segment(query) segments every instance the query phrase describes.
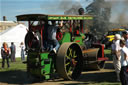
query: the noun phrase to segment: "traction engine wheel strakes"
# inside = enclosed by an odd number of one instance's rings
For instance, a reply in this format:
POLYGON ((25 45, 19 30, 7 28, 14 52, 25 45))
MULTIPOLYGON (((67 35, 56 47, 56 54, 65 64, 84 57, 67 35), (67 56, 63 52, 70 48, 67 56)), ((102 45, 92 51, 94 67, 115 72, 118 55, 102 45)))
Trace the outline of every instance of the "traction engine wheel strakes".
POLYGON ((62 44, 58 51, 56 61, 56 69, 58 73, 59 73, 61 77, 67 80, 77 79, 80 75, 83 67, 83 61, 82 52, 78 44, 74 43, 66 43, 62 44))

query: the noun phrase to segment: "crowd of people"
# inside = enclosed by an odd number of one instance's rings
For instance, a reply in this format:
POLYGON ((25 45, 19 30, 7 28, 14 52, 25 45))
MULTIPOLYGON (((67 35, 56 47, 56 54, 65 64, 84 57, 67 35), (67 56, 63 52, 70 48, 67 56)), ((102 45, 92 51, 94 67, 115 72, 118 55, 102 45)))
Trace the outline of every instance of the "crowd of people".
POLYGON ((114 37, 113 44, 111 46, 112 50, 111 53, 112 51, 113 61, 113 62, 116 74, 117 74, 117 81, 121 81, 122 85, 128 85, 128 31, 124 31, 126 32, 123 32, 122 38, 119 34, 115 34, 115 39, 114 37))
MULTIPOLYGON (((1 52, 2 62, 2 68, 6 67, 5 66, 5 59, 7 62, 7 67, 9 68, 10 67, 9 60, 9 58, 11 62, 16 62, 16 57, 15 59, 16 51, 16 47, 14 43, 15 42, 11 42, 11 44, 10 48, 6 42, 3 42, 3 44, 1 48, 1 52)), ((21 51, 21 60, 24 61, 25 60, 25 56, 24 49, 25 49, 22 41, 20 45, 21 51)))

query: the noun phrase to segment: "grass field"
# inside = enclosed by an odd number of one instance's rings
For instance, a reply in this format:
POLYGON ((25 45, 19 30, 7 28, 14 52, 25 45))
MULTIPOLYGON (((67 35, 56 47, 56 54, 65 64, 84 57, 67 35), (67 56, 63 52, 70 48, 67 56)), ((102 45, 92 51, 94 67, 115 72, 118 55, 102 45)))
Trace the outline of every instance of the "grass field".
MULTIPOLYGON (((5 68, 4 69, 0 69, 0 72, 6 71, 10 71, 21 70, 25 71, 26 69, 26 65, 22 63, 21 59, 20 58, 16 58, 16 62, 10 62, 10 68, 7 68, 7 64, 5 64, 5 68)), ((0 58, 0 65, 1 67, 2 60, 0 58)))
POLYGON ((59 80, 55 82, 52 81, 52 82, 35 83, 34 83, 28 79, 26 71, 26 65, 22 63, 21 59, 20 58, 16 58, 16 62, 10 62, 10 68, 7 68, 7 66, 5 63, 5 67, 3 70, 1 67, 1 58, 0 61, 0 85, 5 85, 9 84, 14 85, 14 84, 19 85, 24 85, 28 84, 37 85, 120 85, 120 82, 116 82, 116 76, 114 72, 114 69, 112 67, 112 63, 111 59, 112 59, 110 55, 110 50, 105 50, 105 56, 109 58, 111 60, 107 61, 105 69, 104 69, 100 71, 91 71, 83 72, 80 78, 76 81, 61 81, 63 80, 59 81, 59 80))
MULTIPOLYGON (((25 71, 26 69, 26 64, 23 64, 20 58, 16 58, 16 62, 10 62, 10 68, 7 68, 7 65, 5 63, 5 69, 1 69, 1 67, 0 68, 0 72, 7 71, 21 70, 25 71)), ((110 52, 112 51, 108 50, 105 50, 105 56, 109 57, 110 61, 111 59, 110 52)), ((1 66, 2 60, 0 58, 0 66, 1 66)))

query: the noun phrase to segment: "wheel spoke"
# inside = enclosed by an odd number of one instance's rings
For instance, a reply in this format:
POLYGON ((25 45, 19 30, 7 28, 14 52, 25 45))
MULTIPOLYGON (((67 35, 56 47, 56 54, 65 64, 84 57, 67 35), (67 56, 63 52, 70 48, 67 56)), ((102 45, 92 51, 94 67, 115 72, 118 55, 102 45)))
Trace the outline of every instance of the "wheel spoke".
POLYGON ((72 73, 72 67, 69 67, 68 72, 67 70, 68 75, 71 75, 72 73))
POLYGON ((69 48, 69 56, 72 57, 72 50, 73 49, 69 48))
POLYGON ((75 58, 77 57, 76 51, 71 48, 69 48, 66 57, 68 59, 66 61, 68 61, 68 62, 66 62, 66 69, 67 69, 67 73, 69 70, 75 68, 76 65, 77 63, 77 62, 75 58), (68 66, 71 65, 70 68, 68 66), (68 60, 69 60, 69 61, 68 60))
POLYGON ((70 64, 70 62, 66 62, 65 66, 71 65, 70 64))
POLYGON ((70 56, 66 55, 67 60, 68 59, 71 59, 70 56))
POLYGON ((73 58, 76 58, 77 57, 76 52, 75 50, 73 53, 73 58))

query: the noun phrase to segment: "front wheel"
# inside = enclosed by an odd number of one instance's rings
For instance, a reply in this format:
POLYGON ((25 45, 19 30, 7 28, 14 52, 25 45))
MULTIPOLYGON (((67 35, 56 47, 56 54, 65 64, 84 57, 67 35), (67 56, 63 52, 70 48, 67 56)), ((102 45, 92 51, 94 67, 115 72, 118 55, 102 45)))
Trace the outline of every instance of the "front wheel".
POLYGON ((60 76, 65 79, 68 80, 72 80, 77 79, 80 75, 83 68, 83 60, 82 53, 81 49, 79 45, 75 43, 65 43, 63 44, 62 44, 58 51, 56 59, 56 69, 60 76))

